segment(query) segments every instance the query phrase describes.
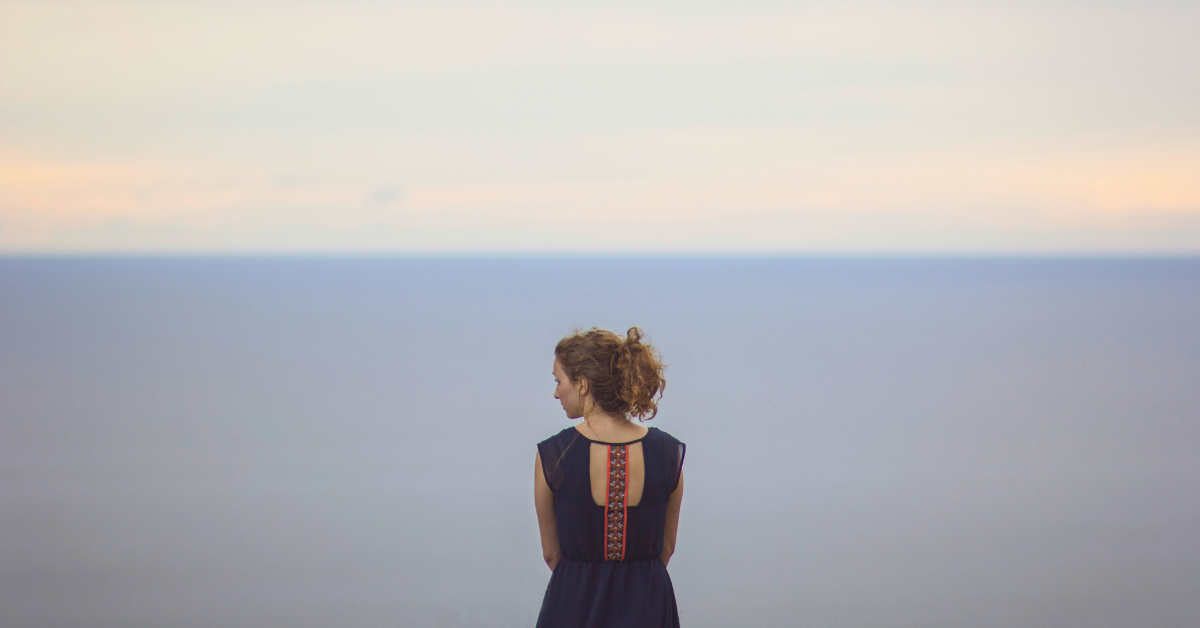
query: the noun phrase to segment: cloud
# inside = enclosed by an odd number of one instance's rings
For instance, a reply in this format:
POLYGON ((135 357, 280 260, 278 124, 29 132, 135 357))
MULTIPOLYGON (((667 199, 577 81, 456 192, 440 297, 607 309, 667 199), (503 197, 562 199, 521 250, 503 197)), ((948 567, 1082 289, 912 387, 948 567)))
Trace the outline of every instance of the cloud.
POLYGON ((392 205, 401 201, 404 195, 401 189, 394 187, 384 187, 371 192, 366 200, 367 204, 382 205, 392 205))

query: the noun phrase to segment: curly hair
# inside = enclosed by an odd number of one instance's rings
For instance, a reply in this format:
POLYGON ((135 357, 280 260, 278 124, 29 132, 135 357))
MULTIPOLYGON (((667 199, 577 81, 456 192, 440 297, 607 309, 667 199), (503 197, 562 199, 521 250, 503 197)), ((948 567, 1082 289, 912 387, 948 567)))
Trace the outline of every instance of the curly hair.
POLYGON ((624 338, 610 331, 593 327, 586 331, 577 331, 559 341, 555 349, 555 355, 567 376, 573 381, 583 376, 589 383, 593 397, 601 409, 609 413, 637 417, 639 421, 651 420, 657 413, 656 395, 660 398, 665 387, 664 366, 658 353, 644 338, 644 333, 637 327, 631 327, 624 338))

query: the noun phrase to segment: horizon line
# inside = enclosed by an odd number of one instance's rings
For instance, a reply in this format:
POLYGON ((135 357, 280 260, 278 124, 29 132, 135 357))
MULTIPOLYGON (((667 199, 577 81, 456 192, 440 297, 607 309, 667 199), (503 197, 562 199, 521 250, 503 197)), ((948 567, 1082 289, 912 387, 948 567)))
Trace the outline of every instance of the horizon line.
POLYGON ((124 259, 358 259, 433 260, 512 260, 631 260, 727 260, 731 261, 782 260, 911 260, 962 259, 991 260, 1200 260, 1200 251, 1163 252, 1159 251, 971 251, 803 251, 799 252, 689 251, 638 251, 539 252, 535 251, 259 251, 0 251, 0 259, 118 260, 124 259))

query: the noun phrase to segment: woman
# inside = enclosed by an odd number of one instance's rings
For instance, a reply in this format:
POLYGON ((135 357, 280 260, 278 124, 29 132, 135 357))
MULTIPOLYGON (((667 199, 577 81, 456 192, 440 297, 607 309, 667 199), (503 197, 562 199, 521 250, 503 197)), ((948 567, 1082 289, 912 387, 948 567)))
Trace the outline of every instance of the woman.
POLYGON ((539 444, 535 467, 535 499, 544 557, 552 572, 538 621, 537 628, 632 628, 675 627, 679 625, 673 589, 666 567, 674 550, 683 487, 682 466, 686 446, 663 431, 638 424, 655 416, 657 408, 654 398, 664 388, 663 366, 653 348, 642 341, 642 332, 634 326, 625 338, 597 328, 565 337, 556 345, 553 371, 557 384, 555 394, 569 419, 584 419, 539 444))

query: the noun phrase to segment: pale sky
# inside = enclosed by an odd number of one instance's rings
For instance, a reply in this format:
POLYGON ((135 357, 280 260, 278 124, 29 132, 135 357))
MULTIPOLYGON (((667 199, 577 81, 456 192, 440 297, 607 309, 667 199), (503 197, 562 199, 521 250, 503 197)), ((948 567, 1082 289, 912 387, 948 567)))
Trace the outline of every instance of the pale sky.
POLYGON ((153 1, 101 2, 0 0, 0 252, 800 253, 1200 253, 1200 2, 561 2, 153 1))

